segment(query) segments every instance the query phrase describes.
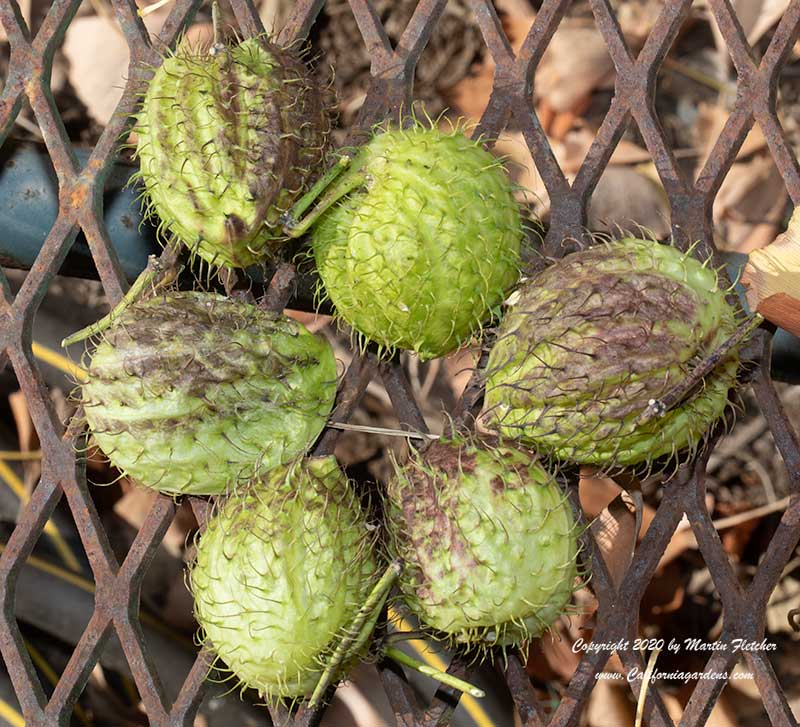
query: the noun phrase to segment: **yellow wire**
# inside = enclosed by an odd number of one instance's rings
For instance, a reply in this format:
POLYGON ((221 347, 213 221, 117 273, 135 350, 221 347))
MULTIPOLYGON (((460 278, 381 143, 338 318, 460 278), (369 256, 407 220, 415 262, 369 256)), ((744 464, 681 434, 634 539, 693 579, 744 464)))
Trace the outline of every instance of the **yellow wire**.
POLYGON ((86 371, 66 357, 56 351, 34 341, 32 344, 32 351, 35 357, 56 368, 72 376, 78 381, 85 381, 87 377, 86 371))
MULTIPOLYGON (((36 666, 46 677, 53 687, 57 684, 59 677, 45 658, 29 641, 25 640, 25 646, 29 653, 33 662, 36 666)), ((79 721, 88 727, 91 727, 91 723, 82 707, 76 703, 73 710, 79 721)))
POLYGON ((0 450, 0 460, 11 461, 37 461, 42 459, 43 455, 42 450, 34 450, 29 452, 0 450))
MULTIPOLYGON (((479 727, 497 727, 477 699, 467 694, 462 694, 459 703, 479 727)), ((430 645, 420 639, 411 639, 406 642, 417 654, 427 664, 440 671, 447 671, 447 665, 441 657, 430 649, 430 645)), ((388 612, 389 618, 398 631, 405 632, 410 632, 414 630, 411 624, 393 607, 389 606, 388 612)))
MULTIPOLYGON (((60 557, 69 568, 74 571, 80 571, 81 567, 79 561, 58 529, 52 521, 48 520, 44 527, 44 532, 52 542, 60 557)), ((24 504, 28 503, 29 497, 22 481, 10 466, 0 458, 0 479, 4 480, 10 488, 24 504)))
MULTIPOLYGON (((51 575, 53 575, 71 584, 88 593, 94 593, 95 590, 93 582, 78 574, 64 570, 58 566, 31 554, 27 559, 26 563, 51 575)), ((0 554, 7 548, 5 543, 0 542, 0 554)))
MULTIPOLYGON (((81 381, 86 380, 86 372, 63 355, 34 341, 31 348, 34 356, 81 381)), ((462 694, 460 702, 468 713, 479 727, 496 727, 475 698, 470 695, 462 694)), ((31 556, 28 560, 31 564, 77 585, 89 591, 94 593, 94 584, 71 574, 63 573, 57 567, 42 561, 31 556), (82 585, 77 584, 78 580, 83 581, 82 585)), ((431 651, 424 641, 417 639, 412 639, 407 642, 423 661, 441 671, 446 671, 447 665, 438 655, 431 651)), ((389 607, 390 618, 396 625, 399 630, 408 632, 413 630, 410 624, 394 609, 389 607)), ((0 459, 0 477, 4 463, 0 459)), ((146 622, 151 620, 142 614, 142 620, 146 622)))
MULTIPOLYGON (((41 457, 41 453, 2 452, 0 458, 0 476, 23 503, 27 505, 29 498, 23 483, 11 467, 7 465, 5 460, 10 459, 20 460, 41 457)), ((31 348, 34 356, 79 380, 84 380, 86 375, 84 370, 59 353, 34 341, 31 348)), ((67 567, 74 571, 81 571, 80 562, 54 523, 49 518, 44 528, 44 532, 51 541, 59 555, 67 567)))
MULTIPOLYGON (((94 594, 95 590, 94 582, 78 574, 65 570, 54 564, 31 554, 27 559, 26 564, 45 572, 73 585, 87 593, 94 594)), ((148 625, 176 643, 193 648, 194 644, 190 640, 175 633, 161 621, 145 612, 141 612, 139 616, 142 623, 148 625)), ((0 554, 5 550, 6 544, 0 541, 0 554)))
POLYGON ((0 717, 14 727, 25 727, 25 721, 22 715, 17 710, 4 700, 0 699, 0 717))

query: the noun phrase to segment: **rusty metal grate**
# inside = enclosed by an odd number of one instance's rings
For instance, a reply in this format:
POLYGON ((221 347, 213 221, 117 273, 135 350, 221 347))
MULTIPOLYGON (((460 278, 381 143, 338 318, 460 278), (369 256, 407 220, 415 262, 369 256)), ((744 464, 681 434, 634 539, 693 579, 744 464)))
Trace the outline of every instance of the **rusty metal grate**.
MULTIPOLYGON (((48 87, 52 56, 82 0, 54 0, 38 33, 32 39, 15 0, 1 0, 0 18, 10 41, 10 67, 0 102, 0 140, 6 137, 27 94, 58 177, 60 206, 57 218, 19 293, 12 299, 6 285, 0 304, 0 343, 4 365, 11 363, 27 400, 44 453, 41 478, 0 558, 0 649, 27 725, 69 724, 71 710, 112 632, 116 632, 148 715, 153 725, 190 725, 201 701, 208 661, 201 652, 173 704, 167 701, 147 649, 139 617, 139 591, 148 566, 176 510, 171 498, 158 497, 125 560, 118 564, 93 504, 70 437, 59 422, 32 353, 32 323, 38 306, 81 228, 85 234, 107 297, 115 303, 127 287, 100 209, 101 192, 128 115, 134 110, 141 65, 158 62, 155 48, 172 42, 197 9, 201 0, 177 0, 159 40, 150 40, 131 0, 112 0, 116 17, 131 49, 131 76, 119 107, 84 167, 79 166, 48 87), (50 698, 45 698, 14 617, 15 589, 20 571, 62 495, 67 499, 86 551, 96 587, 94 614, 50 698)), ((800 167, 781 129, 775 108, 779 72, 800 31, 800 0, 792 0, 760 62, 755 59, 728 0, 708 0, 738 73, 738 95, 733 111, 695 183, 684 177, 667 143, 653 107, 657 72, 691 7, 691 0, 668 0, 637 58, 628 50, 609 0, 589 0, 616 67, 616 89, 609 111, 572 185, 566 181, 532 108, 531 95, 536 67, 571 0, 546 0, 517 56, 513 54, 491 1, 470 0, 477 22, 496 66, 491 99, 477 131, 493 138, 512 121, 522 132, 551 198, 551 225, 544 245, 550 254, 560 253, 562 240, 581 237, 589 198, 624 130, 632 123, 637 124, 670 199, 672 232, 680 245, 697 239, 711 246, 711 204, 750 127, 759 124, 794 203, 800 205, 800 167)), ((594 641, 611 642, 636 636, 638 605, 677 524, 685 512, 721 598, 725 626, 719 641, 763 638, 766 603, 800 537, 800 443, 780 403, 769 376, 769 335, 762 332, 750 351, 755 361, 751 385, 790 475, 792 497, 751 584, 745 589, 737 581, 704 505, 704 457, 677 472, 627 573, 617 589, 587 534, 587 549, 594 573, 592 585, 600 603, 594 641)), ((415 66, 447 0, 421 0, 396 49, 392 48, 368 0, 349 1, 372 60, 372 82, 357 124, 363 127, 409 106, 415 66)), ((344 377, 335 416, 344 420, 354 411, 371 377, 380 376, 402 421, 417 429, 426 428, 403 372, 395 363, 379 363, 369 357, 355 359, 344 377)), ((601 651, 584 656, 560 704, 549 718, 550 725, 575 725, 608 655, 601 651)), ((384 682, 401 725, 442 725, 449 712, 444 701, 435 699, 425 712, 398 676, 384 670, 384 682)), ((771 666, 761 651, 745 656, 773 725, 797 724, 771 666)), ((548 721, 517 658, 510 658, 505 676, 525 727, 543 725, 548 721)), ((721 679, 702 679, 692 694, 680 725, 704 725, 726 682, 721 679)), ((283 41, 307 35, 324 0, 299 0, 280 35, 283 41)), ((263 29, 250 0, 230 0, 243 36, 258 34, 263 29)), ((657 691, 649 690, 645 706, 645 723, 657 727, 673 724, 657 691)), ((706 671, 725 672, 739 658, 729 650, 712 652, 706 671)), ((645 666, 639 653, 627 648, 618 653, 626 669, 645 666)), ((332 451, 338 434, 329 429, 319 443, 319 451, 332 451)), ((461 406, 468 408, 476 399, 475 385, 468 389, 461 406)), ((191 504, 202 523, 206 503, 196 498, 191 504)), ((305 725, 315 717, 301 711, 294 718, 305 725)), ((641 680, 630 684, 638 696, 641 680)))

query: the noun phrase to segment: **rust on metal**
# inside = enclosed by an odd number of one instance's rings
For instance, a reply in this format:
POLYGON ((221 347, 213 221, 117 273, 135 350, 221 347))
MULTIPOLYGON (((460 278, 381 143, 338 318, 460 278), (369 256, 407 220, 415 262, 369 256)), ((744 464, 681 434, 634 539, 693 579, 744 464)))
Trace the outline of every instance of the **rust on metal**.
MULTIPOLYGON (((17 297, 0 299, 0 361, 12 366, 26 398, 44 453, 42 476, 0 557, 0 650, 27 726, 68 725, 72 709, 112 632, 117 636, 152 725, 191 725, 203 697, 211 656, 201 651, 172 704, 166 697, 155 664, 146 646, 139 614, 139 593, 146 570, 176 511, 171 498, 157 497, 128 555, 118 564, 93 503, 75 445, 76 431, 64 430, 46 390, 31 348, 33 316, 81 228, 84 232, 109 303, 117 303, 127 287, 100 209, 104 182, 136 106, 139 87, 196 12, 202 0, 176 0, 159 38, 150 38, 132 0, 110 0, 131 54, 129 77, 119 108, 81 169, 48 88, 53 52, 82 0, 54 0, 39 30, 32 37, 15 0, 2 0, 0 18, 10 45, 10 63, 0 99, 0 142, 6 139, 27 96, 53 163, 59 183, 59 214, 17 297), (38 680, 15 619, 15 592, 20 573, 47 521, 62 496, 69 503, 95 582, 94 612, 49 700, 38 680)), ((470 0, 470 5, 495 66, 493 91, 475 133, 494 139, 511 122, 521 131, 551 199, 550 225, 544 245, 548 255, 562 255, 583 238, 588 201, 624 131, 633 123, 638 127, 669 198, 673 237, 684 248, 699 240, 699 255, 713 250, 711 204, 750 129, 758 123, 794 203, 800 205, 800 167, 775 113, 778 76, 800 33, 800 0, 790 1, 761 60, 754 56, 729 0, 708 0, 738 73, 738 91, 731 114, 695 182, 685 177, 668 145, 654 108, 658 70, 689 12, 692 0, 667 1, 638 57, 628 49, 609 0, 590 0, 591 9, 617 71, 615 95, 600 129, 572 183, 561 170, 530 102, 538 65, 571 0, 545 0, 517 54, 512 50, 492 1, 470 0)), ((692 464, 676 472, 631 565, 618 586, 614 584, 587 528, 583 554, 593 571, 591 585, 599 604, 593 640, 615 642, 637 636, 639 604, 678 523, 686 515, 720 596, 724 625, 720 642, 763 639, 767 601, 800 538, 800 444, 769 377, 769 334, 757 334, 751 386, 789 472, 791 498, 752 582, 745 588, 736 578, 705 507, 704 470, 714 439, 692 464)), ((414 70, 447 0, 421 0, 395 49, 369 0, 348 0, 372 62, 372 80, 353 135, 411 106, 414 70)), ((576 725, 609 654, 592 650, 584 655, 556 709, 547 714, 516 655, 501 667, 524 726, 576 725)), ((343 376, 333 419, 342 422, 350 419, 372 378, 383 381, 402 424, 426 432, 424 419, 399 362, 379 362, 368 353, 355 357, 343 376)), ((448 722, 453 694, 423 706, 400 674, 387 667, 380 672, 399 726, 438 725, 448 722)), ((796 724, 770 662, 760 654, 744 656, 773 725, 796 724)), ((705 724, 726 682, 716 678, 699 680, 680 721, 683 727, 705 724)), ((278 40, 289 43, 308 35, 325 0, 297 0, 278 40)), ((281 308, 296 286, 295 269, 285 265, 274 274, 264 305, 281 308)), ((264 30, 252 0, 229 0, 242 36, 253 36, 264 30)), ((648 689, 644 715, 647 725, 663 727, 673 724, 657 689, 648 689)), ((466 421, 481 401, 480 380, 474 376, 455 415, 466 421)), ((708 672, 728 671, 739 658, 729 651, 715 651, 705 665, 708 672)), ((272 711, 276 723, 290 718, 298 725, 314 725, 320 717, 301 708, 294 713, 272 711)), ((644 667, 642 654, 623 648, 617 653, 626 669, 644 667)), ((332 452, 339 433, 329 429, 317 444, 317 453, 332 452)), ((205 499, 189 498, 201 527, 210 511, 205 499)), ((643 685, 636 679, 629 684, 635 699, 643 685)), ((568 485, 577 503, 577 480, 568 485)))

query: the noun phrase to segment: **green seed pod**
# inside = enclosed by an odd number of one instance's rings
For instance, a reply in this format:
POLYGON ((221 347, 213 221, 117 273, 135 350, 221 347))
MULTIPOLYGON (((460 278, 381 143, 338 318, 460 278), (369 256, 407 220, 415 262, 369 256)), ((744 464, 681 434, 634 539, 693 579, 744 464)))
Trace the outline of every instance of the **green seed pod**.
POLYGON ((336 361, 328 342, 309 333, 302 325, 284 316, 214 294, 194 292, 171 292, 128 306, 96 346, 82 388, 82 402, 94 440, 115 466, 143 485, 170 494, 220 494, 257 472, 290 460, 309 447, 321 431, 333 407, 337 382, 336 361))
POLYGON ((350 166, 299 227, 304 230, 320 218, 311 236, 314 255, 323 286, 319 293, 330 298, 339 316, 365 339, 375 341, 383 350, 410 349, 426 360, 452 352, 477 333, 518 277, 523 226, 519 208, 501 162, 458 130, 448 133, 418 125, 409 129, 383 131, 355 153, 350 166))
POLYGON ((388 527, 392 552, 405 564, 399 580, 405 603, 425 624, 457 643, 482 646, 518 644, 542 634, 565 610, 577 581, 578 528, 568 501, 552 477, 529 453, 503 445, 491 446, 473 444, 457 439, 437 441, 421 456, 415 454, 407 467, 397 467, 388 488, 388 527))
POLYGON ((599 245, 569 255, 524 283, 502 323, 486 369, 485 426, 518 439, 557 459, 610 467, 639 465, 686 448, 695 448, 728 405, 728 391, 735 383, 739 357, 734 349, 690 397, 661 416, 643 422, 640 417, 651 401, 659 400, 689 375, 694 365, 715 351, 737 329, 737 313, 719 287, 716 271, 675 247, 645 240, 627 239, 599 245))
MULTIPOLYGON (((371 533, 354 492, 332 456, 298 461, 268 472, 228 498, 209 522, 199 542, 191 579, 196 618, 212 648, 243 686, 254 688, 268 701, 310 696, 339 641, 367 597, 378 575, 371 533)), ((354 644, 352 654, 363 649, 364 643, 354 644)))
POLYGON ((259 37, 228 48, 213 46, 211 51, 200 51, 183 44, 159 66, 148 86, 137 120, 137 153, 140 163, 140 176, 149 200, 148 211, 156 214, 165 228, 206 261, 215 266, 244 267, 263 261, 281 242, 277 222, 323 163, 325 143, 330 123, 322 103, 323 96, 298 56, 259 37))

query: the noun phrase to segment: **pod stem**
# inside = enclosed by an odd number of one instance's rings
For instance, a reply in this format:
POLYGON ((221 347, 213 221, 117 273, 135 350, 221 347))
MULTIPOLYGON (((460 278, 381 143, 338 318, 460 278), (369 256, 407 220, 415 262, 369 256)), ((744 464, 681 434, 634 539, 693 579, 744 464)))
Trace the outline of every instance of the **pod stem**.
POLYGON ((637 425, 641 426, 664 415, 684 400, 689 394, 727 355, 732 349, 751 335, 761 324, 764 320, 763 316, 757 313, 742 322, 728 339, 695 367, 685 379, 668 391, 664 397, 650 400, 646 408, 637 419, 637 425))
POLYGON ((477 698, 481 698, 485 696, 485 692, 474 685, 413 658, 408 655, 404 652, 394 647, 386 647, 383 651, 383 655, 403 666, 408 667, 416 671, 432 678, 446 685, 477 698))
POLYGON ((309 710, 313 710, 320 706, 330 685, 336 680, 340 667, 366 639, 373 627, 374 618, 383 606, 390 590, 401 571, 401 565, 399 560, 394 560, 389 565, 374 587, 347 630, 344 636, 334 651, 313 692, 308 705, 309 710))
POLYGON ((215 56, 225 52, 227 50, 226 45, 222 42, 220 28, 220 12, 218 0, 213 0, 212 5, 212 23, 213 41, 210 50, 210 55, 215 56))
POLYGON ((124 311, 138 300, 155 294, 160 290, 172 283, 179 275, 183 266, 176 263, 172 254, 166 254, 159 258, 153 255, 149 256, 147 265, 117 305, 105 316, 98 321, 82 329, 63 339, 61 344, 64 348, 93 336, 111 327, 124 311))
POLYGON ((354 189, 366 182, 366 177, 359 168, 350 169, 346 175, 335 185, 331 187, 332 183, 350 166, 352 159, 348 154, 339 158, 336 164, 327 171, 295 205, 281 219, 284 232, 291 237, 296 238, 304 234, 319 217, 325 211, 337 201, 354 189), (319 197, 319 200, 313 210, 306 216, 301 218, 303 214, 319 197))

